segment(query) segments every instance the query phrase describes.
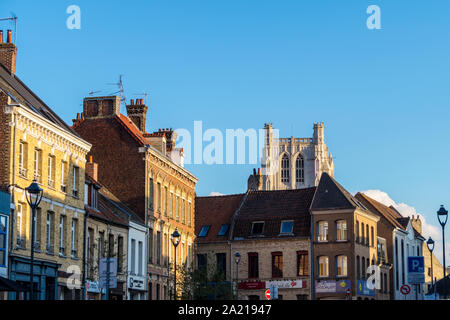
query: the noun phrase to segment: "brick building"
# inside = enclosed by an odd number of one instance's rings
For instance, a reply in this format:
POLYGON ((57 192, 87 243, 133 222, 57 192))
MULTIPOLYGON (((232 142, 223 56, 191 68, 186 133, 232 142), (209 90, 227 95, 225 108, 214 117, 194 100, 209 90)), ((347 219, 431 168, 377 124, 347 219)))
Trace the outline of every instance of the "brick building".
POLYGON ((120 98, 115 96, 107 97, 90 97, 84 99, 82 115, 77 115, 73 127, 77 133, 92 144, 91 154, 102 169, 99 173, 98 180, 131 209, 144 220, 149 229, 148 240, 148 299, 167 299, 171 297, 170 291, 173 281, 170 281, 174 258, 174 249, 170 239, 172 233, 177 229, 181 235, 181 241, 177 249, 177 264, 181 265, 185 264, 189 265, 192 261, 192 250, 194 239, 194 203, 197 178, 183 167, 183 150, 175 147, 176 133, 170 129, 161 129, 152 133, 146 132, 146 114, 148 107, 143 103, 143 99, 133 100, 126 107, 128 117, 120 113, 120 98))
POLYGON ((213 197, 196 197, 196 238, 197 265, 211 264, 220 269, 226 274, 226 279, 233 282, 235 286, 237 281, 237 299, 243 299, 256 300, 265 299, 265 291, 273 285, 279 288, 278 295, 279 299, 308 299, 310 295, 310 265, 309 261, 310 251, 310 220, 309 209, 316 187, 302 189, 277 191, 249 191, 245 194, 213 197), (237 266, 235 262, 236 252, 240 252, 240 260, 237 266))
POLYGON ((17 49, 11 40, 11 31, 8 30, 6 43, 3 43, 3 36, 0 31, 0 189, 5 190, 9 188, 11 213, 10 220, 8 275, 10 279, 29 286, 30 276, 30 249, 33 245, 35 250, 34 261, 35 271, 33 280, 35 299, 75 299, 80 296, 80 290, 66 285, 70 275, 69 268, 82 268, 82 228, 84 221, 84 198, 83 187, 86 156, 91 146, 74 131, 48 106, 19 79, 15 73, 17 49), (35 239, 31 239, 31 229, 32 225, 31 210, 26 200, 25 188, 29 186, 35 179, 43 190, 43 197, 37 212, 35 225, 36 229, 35 239))

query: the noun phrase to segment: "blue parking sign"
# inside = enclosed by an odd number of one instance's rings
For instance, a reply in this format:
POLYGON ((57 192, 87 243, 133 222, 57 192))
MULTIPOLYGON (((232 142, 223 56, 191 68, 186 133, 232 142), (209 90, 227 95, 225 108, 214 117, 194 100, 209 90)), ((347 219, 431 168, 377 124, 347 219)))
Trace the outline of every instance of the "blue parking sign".
POLYGON ((411 273, 424 273, 424 257, 422 256, 411 256, 413 257, 408 257, 408 272, 411 273))

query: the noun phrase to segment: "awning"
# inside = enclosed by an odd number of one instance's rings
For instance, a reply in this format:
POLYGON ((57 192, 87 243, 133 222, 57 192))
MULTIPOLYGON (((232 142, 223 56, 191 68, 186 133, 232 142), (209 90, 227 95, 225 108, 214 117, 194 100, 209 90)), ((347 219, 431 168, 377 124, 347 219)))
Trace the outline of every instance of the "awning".
POLYGON ((29 291, 29 288, 26 286, 16 283, 16 282, 0 276, 0 292, 5 291, 21 292, 25 292, 29 291))

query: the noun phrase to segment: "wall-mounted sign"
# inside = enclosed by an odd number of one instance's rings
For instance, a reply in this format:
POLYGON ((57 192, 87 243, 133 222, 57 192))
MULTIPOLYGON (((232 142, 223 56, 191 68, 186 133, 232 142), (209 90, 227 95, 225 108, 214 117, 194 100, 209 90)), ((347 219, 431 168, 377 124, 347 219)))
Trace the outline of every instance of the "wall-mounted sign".
POLYGON ((363 280, 357 280, 357 293, 358 295, 371 296, 375 296, 375 290, 373 289, 369 289, 367 285, 367 281, 363 280))
POLYGON ((245 281, 247 282, 242 282, 238 283, 238 289, 243 290, 250 290, 265 289, 266 287, 266 283, 263 281, 245 281))
POLYGON ((129 278, 128 285, 129 289, 139 290, 144 291, 146 290, 145 285, 145 277, 134 276, 130 276, 129 278))
POLYGON ((315 285, 315 289, 316 293, 335 293, 336 291, 336 281, 334 280, 323 280, 321 281, 316 281, 315 285))
POLYGON ((348 290, 351 290, 351 280, 337 280, 336 283, 336 292, 339 293, 346 293, 347 295, 348 290))
POLYGON ((300 288, 306 288, 306 280, 297 279, 295 280, 290 280, 270 281, 266 281, 266 288, 270 288, 272 286, 276 286, 280 289, 300 288))

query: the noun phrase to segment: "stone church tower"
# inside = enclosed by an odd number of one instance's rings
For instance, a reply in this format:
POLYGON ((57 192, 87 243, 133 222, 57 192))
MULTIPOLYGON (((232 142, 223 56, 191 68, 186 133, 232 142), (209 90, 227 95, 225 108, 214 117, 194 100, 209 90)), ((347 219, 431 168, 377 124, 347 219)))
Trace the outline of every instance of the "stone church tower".
POLYGON ((262 170, 254 171, 248 180, 248 190, 274 190, 297 189, 317 186, 319 182, 322 172, 326 172, 332 177, 334 177, 334 164, 333 159, 324 141, 324 123, 315 123, 313 129, 313 138, 278 138, 278 130, 274 129, 272 123, 266 123, 264 127, 265 133, 264 147, 262 152, 261 165, 262 170))

